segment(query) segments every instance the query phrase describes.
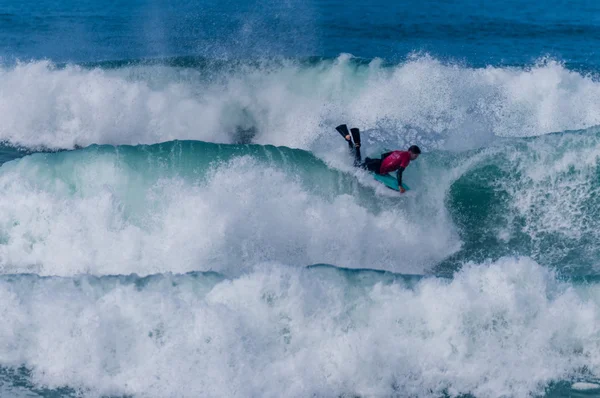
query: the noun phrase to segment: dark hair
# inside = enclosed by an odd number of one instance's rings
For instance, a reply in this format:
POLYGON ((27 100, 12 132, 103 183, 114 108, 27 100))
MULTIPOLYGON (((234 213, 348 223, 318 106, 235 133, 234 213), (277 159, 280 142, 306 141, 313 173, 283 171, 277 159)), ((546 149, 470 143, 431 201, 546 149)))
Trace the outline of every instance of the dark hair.
POLYGON ((413 145, 408 148, 408 151, 413 153, 414 154, 421 154, 421 151, 419 147, 415 145, 413 145))

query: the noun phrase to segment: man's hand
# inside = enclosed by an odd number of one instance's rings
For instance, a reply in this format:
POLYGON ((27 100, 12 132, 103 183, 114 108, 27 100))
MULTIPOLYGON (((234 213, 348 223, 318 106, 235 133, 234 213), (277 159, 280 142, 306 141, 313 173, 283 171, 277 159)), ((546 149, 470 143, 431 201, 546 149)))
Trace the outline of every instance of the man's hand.
POLYGON ((400 185, 399 189, 402 194, 406 192, 406 189, 401 186, 400 185))

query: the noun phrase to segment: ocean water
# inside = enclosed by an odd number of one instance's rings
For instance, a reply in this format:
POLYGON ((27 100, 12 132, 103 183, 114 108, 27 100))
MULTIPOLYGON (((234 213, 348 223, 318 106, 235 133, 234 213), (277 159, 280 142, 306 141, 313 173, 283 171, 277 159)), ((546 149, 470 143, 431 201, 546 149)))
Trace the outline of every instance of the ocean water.
POLYGON ((0 397, 600 397, 600 3, 589 1, 405 1, 342 2, 337 0, 115 1, 3 1, 0 9, 0 397), (345 143, 333 128, 342 122, 362 129, 364 157, 417 143, 424 154, 406 170, 404 179, 413 189, 401 197, 353 166, 345 143))

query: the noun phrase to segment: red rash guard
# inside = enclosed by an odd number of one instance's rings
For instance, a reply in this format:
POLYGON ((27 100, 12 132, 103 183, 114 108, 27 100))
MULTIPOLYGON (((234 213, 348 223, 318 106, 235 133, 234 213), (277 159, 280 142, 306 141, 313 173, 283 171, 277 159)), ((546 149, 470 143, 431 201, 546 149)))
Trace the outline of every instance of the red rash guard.
POLYGON ((380 174, 385 174, 399 169, 400 167, 405 168, 409 165, 410 161, 410 153, 407 151, 394 151, 382 161, 380 168, 380 174))

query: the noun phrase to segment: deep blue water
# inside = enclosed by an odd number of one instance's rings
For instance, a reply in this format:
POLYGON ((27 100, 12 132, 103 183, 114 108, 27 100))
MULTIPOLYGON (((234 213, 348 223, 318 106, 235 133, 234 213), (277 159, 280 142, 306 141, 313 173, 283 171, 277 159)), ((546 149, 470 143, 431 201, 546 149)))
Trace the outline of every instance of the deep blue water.
POLYGON ((5 2, 0 11, 2 26, 0 33, 1 55, 8 60, 49 58, 57 62, 70 61, 74 62, 182 56, 199 56, 212 58, 303 57, 316 56, 333 58, 344 52, 368 59, 379 57, 392 62, 405 59, 407 54, 426 52, 439 59, 466 63, 474 66, 497 65, 528 65, 543 57, 550 57, 581 68, 595 70, 600 64, 600 4, 592 0, 539 2, 527 1, 406 1, 396 2, 377 0, 367 3, 339 1, 271 1, 208 1, 198 2, 179 0, 169 2, 135 1, 43 1, 5 2))

